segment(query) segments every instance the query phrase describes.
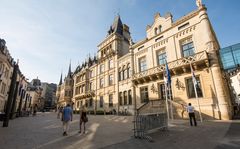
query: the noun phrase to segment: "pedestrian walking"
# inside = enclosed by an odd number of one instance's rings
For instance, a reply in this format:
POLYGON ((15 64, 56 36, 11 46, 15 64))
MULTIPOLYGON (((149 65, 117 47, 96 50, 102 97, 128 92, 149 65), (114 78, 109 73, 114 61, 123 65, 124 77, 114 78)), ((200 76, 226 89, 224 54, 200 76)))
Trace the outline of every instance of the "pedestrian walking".
POLYGON ((194 125, 197 126, 196 118, 195 117, 194 108, 191 104, 190 102, 187 107, 187 111, 189 115, 190 125, 193 126, 192 119, 194 121, 194 125))
POLYGON ((38 107, 36 103, 33 108, 33 116, 35 116, 37 112, 38 107))
POLYGON ((70 123, 70 121, 72 121, 73 112, 71 106, 70 108, 70 104, 66 104, 68 105, 63 109, 62 115, 63 127, 63 136, 67 136, 68 134, 69 127, 70 123))
POLYGON ((63 107, 62 106, 58 108, 58 113, 57 117, 59 120, 60 116, 62 116, 63 108, 63 107))
POLYGON ((85 106, 83 106, 82 110, 80 112, 80 128, 79 133, 81 133, 81 127, 83 123, 83 130, 84 128, 83 132, 85 135, 85 125, 87 121, 88 123, 87 111, 85 106))

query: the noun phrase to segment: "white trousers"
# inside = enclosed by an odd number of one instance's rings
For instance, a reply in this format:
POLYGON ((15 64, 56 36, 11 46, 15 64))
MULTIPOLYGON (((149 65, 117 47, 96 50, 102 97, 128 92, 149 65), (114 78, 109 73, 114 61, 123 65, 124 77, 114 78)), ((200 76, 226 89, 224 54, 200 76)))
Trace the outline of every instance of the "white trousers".
POLYGON ((63 121, 63 131, 67 133, 68 133, 70 121, 63 121))

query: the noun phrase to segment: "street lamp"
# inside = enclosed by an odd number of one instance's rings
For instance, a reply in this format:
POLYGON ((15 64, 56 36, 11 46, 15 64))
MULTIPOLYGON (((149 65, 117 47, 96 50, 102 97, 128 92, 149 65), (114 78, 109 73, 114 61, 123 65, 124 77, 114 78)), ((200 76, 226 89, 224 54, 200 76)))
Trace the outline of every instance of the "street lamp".
POLYGON ((11 83, 9 91, 9 94, 6 107, 4 118, 3 123, 3 127, 8 127, 8 125, 10 114, 12 108, 12 104, 14 99, 13 100, 14 96, 14 92, 16 84, 17 76, 18 70, 19 72, 18 63, 14 63, 14 67, 13 72, 11 79, 11 83))

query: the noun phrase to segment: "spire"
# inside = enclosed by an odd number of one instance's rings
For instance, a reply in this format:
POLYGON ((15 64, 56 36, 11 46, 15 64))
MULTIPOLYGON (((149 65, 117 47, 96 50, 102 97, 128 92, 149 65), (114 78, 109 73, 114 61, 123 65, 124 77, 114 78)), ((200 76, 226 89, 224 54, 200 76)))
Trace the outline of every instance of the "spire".
POLYGON ((62 83, 62 72, 61 75, 59 85, 63 84, 62 83))
POLYGON ((67 77, 71 77, 71 61, 70 61, 68 73, 67 77))
POLYGON ((123 35, 123 26, 119 13, 115 18, 113 23, 111 27, 110 25, 110 28, 108 32, 109 35, 113 33, 117 33, 121 35, 123 35))

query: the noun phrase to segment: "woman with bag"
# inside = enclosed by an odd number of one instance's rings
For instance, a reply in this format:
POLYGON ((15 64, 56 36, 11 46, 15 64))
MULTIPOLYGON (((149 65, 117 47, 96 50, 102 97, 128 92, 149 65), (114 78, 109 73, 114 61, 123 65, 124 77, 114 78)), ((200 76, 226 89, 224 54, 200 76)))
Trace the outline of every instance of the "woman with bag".
POLYGON ((85 106, 83 106, 82 110, 80 112, 80 128, 79 133, 81 133, 81 127, 83 123, 83 127, 84 131, 83 129, 83 134, 85 134, 85 123, 88 122, 87 111, 85 106))

